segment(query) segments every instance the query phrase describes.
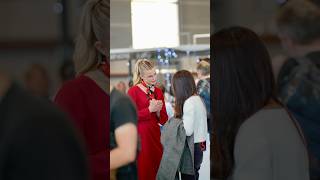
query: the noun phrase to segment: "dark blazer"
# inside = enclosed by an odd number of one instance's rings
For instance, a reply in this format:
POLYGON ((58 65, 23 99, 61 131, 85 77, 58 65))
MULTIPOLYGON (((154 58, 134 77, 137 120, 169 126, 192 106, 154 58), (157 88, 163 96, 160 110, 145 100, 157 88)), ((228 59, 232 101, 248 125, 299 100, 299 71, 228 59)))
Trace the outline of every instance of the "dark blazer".
POLYGON ((30 96, 15 84, 8 90, 6 95, 0 100, 0 179, 7 180, 62 180, 87 180, 88 176, 86 159, 84 153, 83 147, 79 141, 74 129, 64 115, 53 106, 49 101, 30 96))

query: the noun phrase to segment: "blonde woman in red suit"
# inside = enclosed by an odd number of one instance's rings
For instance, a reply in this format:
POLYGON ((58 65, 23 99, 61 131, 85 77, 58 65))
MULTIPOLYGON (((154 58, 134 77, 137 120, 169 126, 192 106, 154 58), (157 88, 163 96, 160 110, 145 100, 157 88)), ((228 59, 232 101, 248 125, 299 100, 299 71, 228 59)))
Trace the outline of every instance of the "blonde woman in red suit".
POLYGON ((161 159, 162 155, 162 146, 160 142, 160 128, 158 123, 163 124, 167 121, 168 118, 165 107, 164 97, 162 92, 159 88, 155 87, 156 81, 156 73, 154 64, 149 60, 145 59, 141 59, 136 62, 135 66, 135 70, 133 79, 134 85, 129 89, 128 94, 132 99, 135 103, 138 111, 138 132, 141 144, 140 149, 138 156, 138 174, 139 180, 155 180, 161 159))

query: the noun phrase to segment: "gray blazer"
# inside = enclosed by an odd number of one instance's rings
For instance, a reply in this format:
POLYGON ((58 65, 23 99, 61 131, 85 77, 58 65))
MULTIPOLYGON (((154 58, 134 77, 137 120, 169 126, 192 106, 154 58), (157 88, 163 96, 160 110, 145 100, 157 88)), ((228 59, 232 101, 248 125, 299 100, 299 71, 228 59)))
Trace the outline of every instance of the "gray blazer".
POLYGON ((235 165, 233 175, 229 178, 232 180, 309 180, 308 159, 307 150, 299 133, 293 122, 289 117, 287 113, 284 109, 263 109, 252 116, 242 124, 237 134, 235 142, 234 151, 235 165))
POLYGON ((163 128, 161 135, 161 142, 163 146, 163 153, 159 168, 157 174, 157 180, 171 180, 178 179, 177 172, 180 171, 181 173, 193 175, 194 173, 194 140, 193 135, 188 137, 186 135, 182 120, 172 117, 166 123, 163 128))

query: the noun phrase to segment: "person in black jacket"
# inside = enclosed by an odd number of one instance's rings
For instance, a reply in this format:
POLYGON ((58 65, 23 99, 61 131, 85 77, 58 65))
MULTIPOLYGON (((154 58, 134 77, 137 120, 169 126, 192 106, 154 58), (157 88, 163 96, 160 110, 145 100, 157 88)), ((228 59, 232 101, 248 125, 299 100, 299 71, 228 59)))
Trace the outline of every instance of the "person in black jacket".
POLYGON ((79 141, 76 133, 64 114, 61 113, 49 102, 37 97, 33 97, 24 91, 0 70, 0 179, 5 180, 73 180, 88 180, 88 175, 87 164, 82 144, 79 141))

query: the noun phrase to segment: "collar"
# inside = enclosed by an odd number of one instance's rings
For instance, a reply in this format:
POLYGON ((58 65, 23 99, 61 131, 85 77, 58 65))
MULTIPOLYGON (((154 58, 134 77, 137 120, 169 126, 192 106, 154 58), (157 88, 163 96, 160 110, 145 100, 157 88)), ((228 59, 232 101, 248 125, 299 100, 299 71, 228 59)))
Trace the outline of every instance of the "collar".
POLYGON ((154 90, 155 92, 155 85, 148 85, 142 80, 141 84, 145 87, 146 87, 147 91, 146 93, 149 98, 151 99, 155 99, 154 90))

